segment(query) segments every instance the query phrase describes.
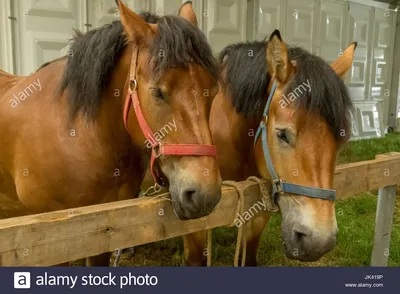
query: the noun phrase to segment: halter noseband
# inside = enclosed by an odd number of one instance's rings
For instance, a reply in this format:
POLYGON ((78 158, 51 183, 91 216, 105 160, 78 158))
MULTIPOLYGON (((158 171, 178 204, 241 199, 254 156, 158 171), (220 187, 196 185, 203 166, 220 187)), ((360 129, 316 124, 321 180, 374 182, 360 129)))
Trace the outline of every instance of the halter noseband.
POLYGON ((255 136, 254 146, 261 134, 262 138, 262 145, 264 157, 270 175, 272 179, 272 194, 273 200, 276 204, 277 194, 283 194, 285 193, 301 195, 310 197, 335 201, 336 197, 336 190, 318 188, 314 187, 300 185, 286 182, 282 181, 276 173, 272 162, 268 147, 267 128, 268 114, 272 99, 274 95, 277 85, 275 80, 270 93, 263 113, 263 117, 261 121, 255 136))
POLYGON ((130 72, 130 79, 128 89, 128 93, 126 97, 123 113, 123 118, 126 130, 128 131, 127 123, 128 121, 128 116, 131 104, 133 104, 134 110, 140 127, 145 137, 151 144, 151 152, 150 167, 152 175, 156 183, 162 186, 164 184, 161 177, 156 172, 154 168, 154 163, 156 159, 163 155, 171 155, 182 156, 186 155, 191 156, 211 156, 216 157, 217 149, 216 151, 216 146, 212 145, 198 144, 161 144, 155 137, 144 116, 140 106, 140 102, 138 98, 137 87, 136 70, 138 61, 139 51, 138 47, 136 46, 133 51, 130 72))

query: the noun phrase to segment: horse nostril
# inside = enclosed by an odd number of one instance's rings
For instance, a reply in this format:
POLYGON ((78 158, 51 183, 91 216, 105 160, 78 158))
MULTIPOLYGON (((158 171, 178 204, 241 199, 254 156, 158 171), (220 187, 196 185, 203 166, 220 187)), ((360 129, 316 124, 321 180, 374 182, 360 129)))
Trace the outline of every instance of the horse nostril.
POLYGON ((199 195, 197 190, 192 188, 187 188, 189 189, 184 189, 181 193, 180 198, 182 205, 186 208, 190 210, 196 210, 200 208, 201 203, 199 203, 200 199, 199 200, 199 195))
POLYGON ((191 202, 195 202, 195 199, 194 199, 196 192, 197 191, 193 190, 187 189, 189 190, 185 190, 182 194, 182 200, 184 201, 191 202))
POLYGON ((299 243, 301 243, 304 238, 304 237, 308 236, 306 234, 301 232, 295 231, 294 237, 295 235, 295 240, 299 243))
POLYGON ((210 214, 218 203, 221 197, 221 189, 214 189, 214 187, 204 187, 197 184, 191 184, 181 189, 178 195, 178 204, 183 212, 187 218, 192 218, 205 216, 210 214))
POLYGON ((294 240, 295 240, 297 244, 301 245, 308 242, 312 234, 312 230, 310 228, 303 226, 296 226, 298 227, 294 228, 294 240))

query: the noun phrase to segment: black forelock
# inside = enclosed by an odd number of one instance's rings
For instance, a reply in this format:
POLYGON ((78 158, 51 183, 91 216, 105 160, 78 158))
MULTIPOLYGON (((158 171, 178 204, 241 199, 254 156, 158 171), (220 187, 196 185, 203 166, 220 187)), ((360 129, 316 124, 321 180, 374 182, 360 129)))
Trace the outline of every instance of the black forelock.
POLYGON ((204 34, 200 29, 183 18, 178 16, 167 16, 159 17, 147 13, 143 15, 146 21, 158 24, 158 33, 149 45, 150 58, 153 65, 153 76, 157 81, 167 69, 177 67, 188 68, 191 63, 197 64, 208 71, 215 80, 219 80, 219 68, 213 52, 204 34))
POLYGON ((314 113, 321 116, 325 119, 338 141, 342 141, 348 138, 350 134, 348 133, 351 127, 351 113, 353 110, 353 104, 343 79, 336 74, 330 65, 321 58, 315 55, 310 53, 301 47, 289 46, 288 51, 290 60, 296 62, 296 73, 288 85, 285 91, 285 95, 287 95, 295 90, 295 88, 304 83, 310 84, 310 91, 306 91, 306 95, 301 95, 296 101, 297 105, 304 108, 311 113, 314 113))

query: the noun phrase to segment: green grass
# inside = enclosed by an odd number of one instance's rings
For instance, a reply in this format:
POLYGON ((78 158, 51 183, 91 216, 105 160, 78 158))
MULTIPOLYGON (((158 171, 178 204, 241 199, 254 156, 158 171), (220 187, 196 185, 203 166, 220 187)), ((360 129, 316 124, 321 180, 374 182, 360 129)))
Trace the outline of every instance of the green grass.
POLYGON ((365 140, 353 141, 350 142, 343 147, 338 157, 337 163, 340 164, 374 159, 375 155, 390 152, 400 152, 400 133, 389 133, 391 134, 386 134, 385 138, 378 138, 365 140))
MULTIPOLYGON (((342 200, 336 202, 336 213, 339 230, 336 247, 317 262, 306 263, 290 260, 284 256, 282 245, 280 227, 281 218, 279 213, 273 216, 263 234, 257 262, 262 266, 369 266, 373 240, 375 222, 376 202, 376 191, 371 191, 342 200)), ((121 260, 121 266, 144 265, 153 266, 157 265, 168 266, 177 266, 181 264, 183 248, 181 237, 152 244, 137 247, 133 258, 121 260)), ((376 154, 391 152, 395 151, 400 152, 400 134, 388 134, 385 138, 355 141, 349 143, 343 148, 338 157, 338 164, 374 159, 376 154)), ((236 241, 236 228, 224 228, 213 229, 213 265, 222 266, 229 266, 233 264, 236 241)), ((389 266, 400 266, 400 190, 398 189, 398 195, 395 209, 394 222, 391 239, 389 266)))

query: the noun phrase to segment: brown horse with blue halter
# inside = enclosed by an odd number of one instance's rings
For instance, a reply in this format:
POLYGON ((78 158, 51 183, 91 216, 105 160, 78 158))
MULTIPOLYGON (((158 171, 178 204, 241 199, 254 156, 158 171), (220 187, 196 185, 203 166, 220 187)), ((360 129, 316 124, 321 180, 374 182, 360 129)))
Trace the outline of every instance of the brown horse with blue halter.
MULTIPOLYGON (((336 242, 337 226, 334 205, 336 193, 332 190, 336 158, 339 148, 350 138, 352 103, 343 79, 351 67, 356 43, 352 44, 339 55, 335 61, 331 64, 299 47, 288 46, 282 41, 279 31, 274 31, 268 41, 258 41, 229 45, 220 52, 221 71, 223 80, 220 85, 220 91, 214 100, 211 111, 210 126, 214 143, 217 147, 218 153, 217 158, 223 180, 243 181, 252 176, 264 177, 270 184, 269 192, 282 213, 282 236, 285 254, 288 258, 304 261, 315 261, 334 248, 336 242)), ((247 250, 245 264, 249 266, 256 266, 261 234, 273 213, 261 207, 258 213, 244 224, 236 223, 245 226, 247 238, 246 245, 247 250)), ((197 232, 184 237, 185 259, 187 265, 206 265, 206 232, 197 232)))
POLYGON ((277 174, 274 168, 270 154, 268 144, 267 127, 268 119, 268 115, 272 99, 275 93, 277 84, 274 80, 271 91, 267 99, 267 102, 263 114, 262 119, 256 133, 254 140, 254 144, 255 146, 261 135, 262 141, 262 148, 266 165, 270 176, 272 181, 272 189, 271 194, 273 202, 277 203, 277 198, 279 194, 292 194, 333 201, 337 200, 336 199, 336 191, 331 189, 326 189, 302 185, 286 182, 281 179, 277 174))

